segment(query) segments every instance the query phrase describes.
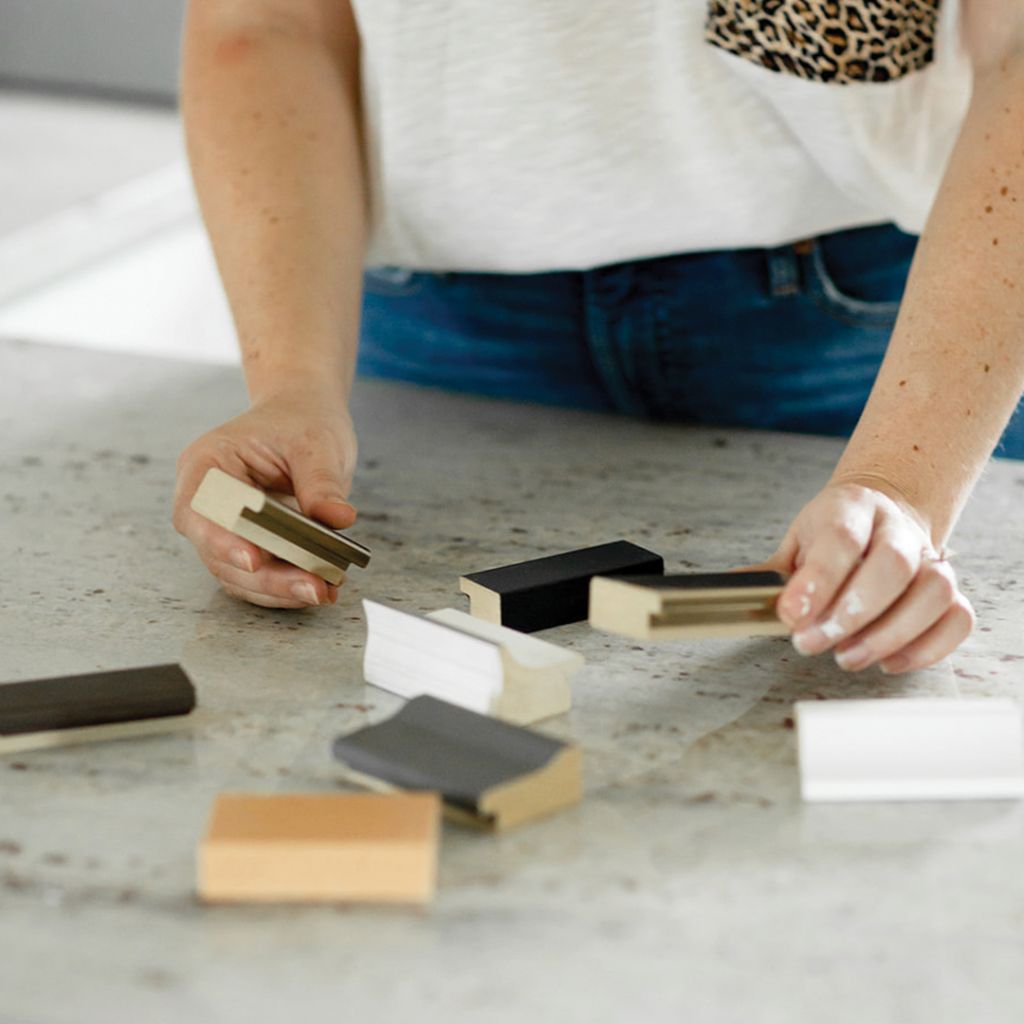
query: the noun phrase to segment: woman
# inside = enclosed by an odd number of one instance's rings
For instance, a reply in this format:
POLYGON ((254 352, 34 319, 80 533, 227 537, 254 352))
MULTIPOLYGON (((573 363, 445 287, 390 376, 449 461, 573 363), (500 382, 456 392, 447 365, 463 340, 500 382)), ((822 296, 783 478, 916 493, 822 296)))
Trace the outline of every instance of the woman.
MULTIPOLYGON (((942 552, 962 506, 1015 408, 1024 384, 1024 223, 1024 15, 1015 0, 915 0, 839 4, 826 0, 656 0, 626 5, 609 0, 525 0, 513 5, 450 0, 193 0, 186 29, 182 105, 198 194, 237 325, 251 409, 190 445, 180 458, 174 521, 228 593, 260 605, 294 607, 334 602, 336 590, 191 514, 187 502, 210 464, 266 487, 293 490, 306 512, 339 528, 352 524, 356 512, 346 501, 357 445, 346 407, 360 345, 360 371, 489 394, 661 417, 852 435, 828 485, 797 516, 768 564, 792 575, 778 606, 802 654, 832 651, 842 668, 900 672, 934 663, 969 635, 974 616, 942 552)), ((1003 437, 1004 454, 1024 458, 1024 431, 1015 426, 1003 437)))

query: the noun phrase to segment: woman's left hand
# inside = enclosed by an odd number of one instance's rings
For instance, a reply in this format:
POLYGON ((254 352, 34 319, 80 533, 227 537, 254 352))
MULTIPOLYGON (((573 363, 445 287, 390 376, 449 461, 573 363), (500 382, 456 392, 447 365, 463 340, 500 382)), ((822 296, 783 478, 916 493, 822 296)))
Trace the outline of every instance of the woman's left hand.
POLYGON ((884 493, 875 483, 835 482, 828 485, 800 511, 766 568, 792 574, 776 605, 779 616, 793 631, 793 644, 801 654, 814 655, 833 649, 838 666, 851 672, 877 664, 885 673, 899 673, 930 666, 950 653, 972 632, 975 612, 958 587, 953 568, 936 551, 923 520, 911 506, 894 492, 884 493))

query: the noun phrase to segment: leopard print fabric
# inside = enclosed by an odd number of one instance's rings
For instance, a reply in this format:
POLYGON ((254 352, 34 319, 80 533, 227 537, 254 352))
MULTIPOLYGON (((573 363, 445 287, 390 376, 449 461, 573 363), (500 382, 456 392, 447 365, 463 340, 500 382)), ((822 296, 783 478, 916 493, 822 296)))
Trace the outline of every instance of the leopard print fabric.
POLYGON ((706 42, 769 69, 817 82, 841 84, 894 81, 928 65, 934 58, 934 44, 940 0, 719 0, 711 0, 706 23, 706 42))

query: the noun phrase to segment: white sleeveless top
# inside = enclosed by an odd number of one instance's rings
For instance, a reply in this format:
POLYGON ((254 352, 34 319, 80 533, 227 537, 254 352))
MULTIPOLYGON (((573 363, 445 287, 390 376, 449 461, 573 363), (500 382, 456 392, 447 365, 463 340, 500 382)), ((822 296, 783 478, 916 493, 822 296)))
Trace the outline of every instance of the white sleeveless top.
POLYGON ((954 1, 893 0, 898 32, 879 23, 869 2, 712 0, 353 0, 362 43, 363 97, 373 226, 367 262, 423 269, 516 272, 574 269, 680 252, 777 245, 837 229, 891 221, 914 233, 922 228, 969 99, 970 68, 959 42, 959 11, 954 1), (850 12, 835 18, 807 16, 808 6, 850 12))

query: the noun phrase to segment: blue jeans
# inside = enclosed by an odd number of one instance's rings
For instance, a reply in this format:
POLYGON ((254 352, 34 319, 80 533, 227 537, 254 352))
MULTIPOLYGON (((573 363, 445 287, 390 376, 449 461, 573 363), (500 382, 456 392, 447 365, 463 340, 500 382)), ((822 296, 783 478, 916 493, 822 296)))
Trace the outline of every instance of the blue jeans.
MULTIPOLYGON (((611 411, 658 419, 845 436, 854 428, 883 358, 899 305, 917 238, 885 225, 843 231, 779 248, 685 254, 618 264, 583 272, 556 272, 524 275, 413 272, 398 268, 375 268, 366 272, 359 363, 360 374, 501 398, 611 411)), ((1018 414, 1005 434, 998 455, 1024 459, 1024 418, 1018 414)))

